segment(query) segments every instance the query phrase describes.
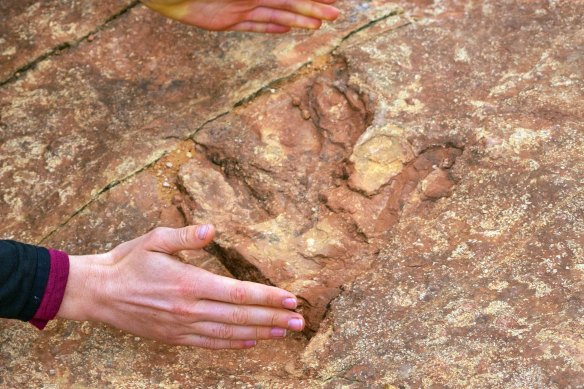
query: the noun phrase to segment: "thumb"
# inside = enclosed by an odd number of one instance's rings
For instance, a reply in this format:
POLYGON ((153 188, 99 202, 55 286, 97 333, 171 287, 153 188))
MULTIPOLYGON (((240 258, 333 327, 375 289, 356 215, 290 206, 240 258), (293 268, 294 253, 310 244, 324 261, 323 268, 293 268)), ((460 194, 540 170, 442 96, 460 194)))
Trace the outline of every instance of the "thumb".
POLYGON ((213 239, 215 232, 214 226, 209 224, 194 226, 189 226, 177 229, 161 227, 156 228, 146 235, 145 249, 168 254, 173 254, 182 250, 189 250, 200 249, 206 246, 213 239))

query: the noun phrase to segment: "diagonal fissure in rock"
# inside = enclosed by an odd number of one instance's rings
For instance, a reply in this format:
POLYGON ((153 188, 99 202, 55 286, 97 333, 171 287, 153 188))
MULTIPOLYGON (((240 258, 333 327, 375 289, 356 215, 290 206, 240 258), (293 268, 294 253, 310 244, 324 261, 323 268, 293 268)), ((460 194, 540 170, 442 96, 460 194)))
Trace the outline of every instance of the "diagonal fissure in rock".
MULTIPOLYGON (((292 81, 300 75, 313 64, 313 60, 309 60, 296 67, 298 68, 288 75, 271 80, 267 83, 256 90, 256 91, 241 99, 233 105, 233 108, 237 108, 255 99, 262 94, 276 86, 282 85, 292 81)), ((330 48, 324 55, 324 57, 333 55, 344 43, 348 41, 357 34, 371 28, 392 17, 402 15, 405 10, 398 8, 378 17, 359 27, 350 31, 338 39, 337 43, 330 48)), ((408 25, 412 23, 412 21, 408 21, 405 23, 392 27, 392 29, 397 29, 408 25)), ((309 73, 313 73, 320 69, 314 69, 309 73)))
MULTIPOLYGON (((90 199, 78 208, 65 220, 52 229, 39 240, 38 244, 41 244, 57 233, 73 221, 77 215, 81 214, 86 209, 101 198, 105 194, 118 186, 123 184, 147 170, 156 164, 172 150, 170 149, 165 149, 160 151, 154 158, 138 169, 118 179, 114 179, 98 190, 96 194, 90 197, 90 199)), ((227 112, 223 112, 204 122, 197 130, 229 113, 227 112)), ((177 138, 177 143, 184 140, 180 138, 177 138)))
MULTIPOLYGON (((368 23, 352 31, 351 31, 342 38, 340 43, 337 48, 342 44, 350 39, 357 34, 365 30, 369 29, 382 22, 394 16, 398 16, 403 14, 404 10, 400 8, 392 11, 379 17, 372 20, 368 23)), ((411 22, 406 23, 410 24, 411 22)))
POLYGON ((37 244, 41 245, 54 235, 59 232, 59 230, 65 227, 74 220, 76 216, 80 214, 95 202, 103 195, 114 188, 138 175, 148 169, 159 161, 166 153, 162 154, 139 169, 118 180, 114 180, 110 182, 101 189, 85 203, 76 210, 64 221, 51 230, 40 239, 37 244))
POLYGON ((39 64, 44 61, 66 50, 77 47, 81 43, 87 40, 90 36, 94 35, 105 28, 110 24, 129 12, 133 8, 140 4, 140 0, 134 0, 127 6, 109 17, 101 24, 89 32, 74 40, 61 43, 38 56, 31 61, 15 70, 14 72, 3 80, 0 80, 0 87, 10 84, 20 78, 39 64))
MULTIPOLYGON (((304 73, 312 61, 307 61, 301 65, 289 74, 272 80, 260 87, 255 91, 233 103, 230 108, 215 115, 196 128, 188 137, 193 139, 199 131, 207 125, 227 115, 239 107, 243 106, 247 103, 260 97, 266 90, 270 90, 273 86, 278 85, 283 86, 294 81, 298 75, 304 73)), ((163 157, 169 150, 163 150, 163 153, 153 161, 150 161, 144 166, 133 173, 114 180, 106 185, 101 189, 85 203, 73 212, 67 219, 43 236, 40 241, 42 243, 52 236, 62 228, 72 222, 76 216, 97 200, 105 193, 118 185, 123 183, 145 170, 163 157)), ((103 25, 99 28, 104 28, 106 24, 118 18, 129 11, 132 7, 136 6, 138 2, 134 2, 124 10, 112 17, 103 25)), ((400 13, 398 11, 394 11, 366 24, 366 26, 372 27, 378 22, 400 13)), ((365 30, 364 25, 345 35, 340 42, 346 41, 352 32, 365 30)), ((329 56, 339 47, 341 42, 330 49, 328 54, 329 56)), ((311 70, 311 73, 315 73, 320 70, 317 68, 311 70)), ((81 39, 86 39, 89 34, 81 39)), ((188 106, 184 111, 188 110, 188 106)))
MULTIPOLYGON (((242 106, 251 101, 258 98, 264 92, 275 85, 285 85, 293 81, 299 74, 304 72, 311 61, 307 61, 301 65, 295 70, 288 75, 274 79, 259 88, 254 92, 234 103, 231 108, 213 116, 192 132, 190 136, 194 138, 200 129, 230 113, 235 109, 242 106)), ((62 228, 66 226, 74 220, 74 218, 86 209, 108 191, 134 177, 150 167, 162 158, 169 150, 164 150, 159 156, 145 165, 141 168, 123 177, 113 180, 101 189, 85 203, 72 213, 68 218, 42 237, 39 243, 44 242, 62 228)), ((337 49, 344 42, 356 33, 365 30, 386 19, 392 16, 398 15, 401 11, 393 11, 387 14, 353 30, 340 39, 339 43, 330 49, 328 56, 337 49)), ((106 25, 125 14, 138 4, 137 0, 123 10, 109 18, 108 20, 94 31, 74 42, 64 44, 66 48, 75 46, 92 34, 106 27, 106 25)), ((45 56, 34 61, 26 67, 27 70, 35 66, 36 64, 52 55, 58 49, 55 49, 45 56)), ((246 184, 251 192, 256 192, 247 182, 246 184)), ((354 105, 354 101, 348 99, 349 103, 354 105)), ((313 69, 312 73, 317 72, 319 69, 313 69)), ((259 199, 258 193, 255 193, 255 197, 259 199)), ((338 84, 334 88, 338 89, 338 84)), ((331 144, 335 142, 331 140, 331 144)))

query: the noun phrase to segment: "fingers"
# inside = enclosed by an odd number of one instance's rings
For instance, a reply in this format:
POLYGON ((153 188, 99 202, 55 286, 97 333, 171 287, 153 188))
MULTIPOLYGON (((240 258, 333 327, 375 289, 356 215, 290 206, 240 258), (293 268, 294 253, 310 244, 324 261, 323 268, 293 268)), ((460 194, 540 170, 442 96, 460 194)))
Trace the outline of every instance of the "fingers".
POLYGON ((266 33, 279 34, 288 32, 291 28, 287 26, 280 25, 272 23, 263 23, 247 21, 246 22, 242 22, 233 26, 228 30, 235 31, 247 32, 266 33))
POLYGON ((300 314, 285 310, 265 307, 251 306, 241 306, 214 301, 204 300, 200 300, 194 308, 193 316, 197 317, 198 321, 205 321, 214 322, 244 326, 255 326, 274 327, 288 329, 294 331, 301 331, 304 327, 304 320, 300 314))
POLYGON ((179 344, 194 346, 212 349, 241 349, 254 347, 257 343, 257 340, 264 340, 282 338, 286 337, 286 330, 281 328, 241 326, 218 323, 206 322, 195 323, 190 329, 195 333, 181 336, 177 339, 179 344))
POLYGON ((283 10, 265 7, 259 7, 248 13, 248 19, 253 22, 258 22, 299 28, 318 29, 323 22, 318 18, 306 16, 296 13, 283 10))
POLYGON ((215 230, 213 226, 208 224, 197 226, 189 226, 177 229, 161 227, 156 228, 145 236, 145 250, 160 252, 168 254, 172 254, 182 250, 187 250, 200 249, 207 245, 213 238, 215 230))
POLYGON ((320 1, 318 2, 310 0, 261 0, 260 5, 264 7, 289 11, 293 13, 322 20, 327 20, 331 21, 336 19, 339 15, 339 9, 327 4, 333 3, 335 1, 320 1))
POLYGON ((297 305, 297 300, 293 294, 285 290, 275 287, 247 281, 241 281, 217 275, 198 268, 192 267, 190 272, 184 280, 183 291, 183 295, 188 299, 201 299, 212 300, 239 305, 247 305, 268 306, 278 308, 295 309, 297 305))
POLYGON ((241 326, 223 323, 205 322, 198 322, 188 327, 191 332, 192 330, 192 333, 217 339, 238 340, 264 340, 282 338, 286 337, 286 329, 282 328, 274 327, 248 326, 241 326))
POLYGON ((176 343, 183 345, 192 346, 210 349, 245 349, 253 347, 258 343, 254 340, 232 340, 212 338, 206 336, 196 335, 186 335, 181 337, 176 343))
POLYGON ((212 349, 221 349, 225 348, 234 349, 252 348, 257 344, 257 340, 283 339, 286 335, 286 329, 275 327, 243 326, 209 322, 200 322, 192 325, 189 329, 190 333, 178 337, 176 343, 212 349))

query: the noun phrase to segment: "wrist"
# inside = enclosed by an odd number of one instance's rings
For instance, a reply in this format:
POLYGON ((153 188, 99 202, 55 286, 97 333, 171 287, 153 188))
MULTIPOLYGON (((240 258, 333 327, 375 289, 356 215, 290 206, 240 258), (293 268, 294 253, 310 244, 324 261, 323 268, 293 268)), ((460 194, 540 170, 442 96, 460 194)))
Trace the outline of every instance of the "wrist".
POLYGON ((99 321, 99 316, 103 306, 103 288, 108 266, 107 267, 106 255, 101 254, 97 255, 69 256, 69 274, 63 298, 57 316, 65 319, 79 321, 99 321))
POLYGON ((184 0, 140 0, 144 5, 152 10, 157 12, 165 16, 176 20, 180 20, 185 17, 188 11, 188 3, 184 0))

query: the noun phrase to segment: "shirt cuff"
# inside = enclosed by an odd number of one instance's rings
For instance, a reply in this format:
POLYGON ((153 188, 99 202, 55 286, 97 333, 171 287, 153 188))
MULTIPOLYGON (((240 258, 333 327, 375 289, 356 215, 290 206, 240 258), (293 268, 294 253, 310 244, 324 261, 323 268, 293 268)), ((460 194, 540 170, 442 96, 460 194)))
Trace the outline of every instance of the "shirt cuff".
POLYGON ((69 272, 69 257, 65 252, 49 249, 50 259, 50 269, 47 283, 44 294, 39 307, 33 317, 29 322, 36 327, 41 330, 47 325, 48 321, 53 319, 58 312, 63 299, 69 272))

